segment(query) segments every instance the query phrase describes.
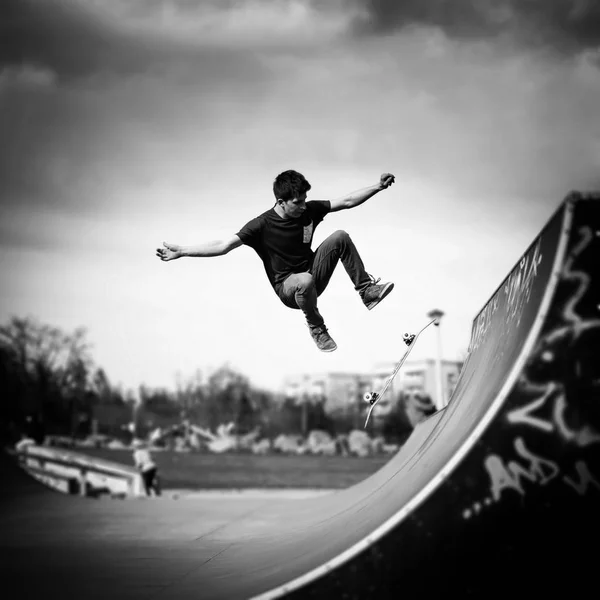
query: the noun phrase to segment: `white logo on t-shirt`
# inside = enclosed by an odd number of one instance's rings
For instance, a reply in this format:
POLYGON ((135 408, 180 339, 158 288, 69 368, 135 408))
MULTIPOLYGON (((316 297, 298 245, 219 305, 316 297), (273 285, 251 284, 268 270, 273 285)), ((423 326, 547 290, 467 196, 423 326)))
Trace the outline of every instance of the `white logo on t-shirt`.
POLYGON ((304 226, 303 231, 303 242, 306 243, 310 243, 312 238, 313 228, 313 223, 311 222, 308 226, 304 226))

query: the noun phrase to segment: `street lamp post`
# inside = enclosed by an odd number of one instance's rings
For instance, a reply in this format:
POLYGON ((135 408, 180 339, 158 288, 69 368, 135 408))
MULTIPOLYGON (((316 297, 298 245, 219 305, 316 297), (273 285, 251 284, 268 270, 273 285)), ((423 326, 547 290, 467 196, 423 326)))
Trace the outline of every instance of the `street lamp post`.
POLYGON ((444 396, 442 369, 442 356, 441 333, 440 327, 441 318, 444 314, 444 312, 438 309, 433 309, 426 315, 431 319, 436 319, 437 331, 437 346, 436 369, 436 387, 437 389, 435 403, 437 409, 439 410, 445 406, 446 402, 444 396))

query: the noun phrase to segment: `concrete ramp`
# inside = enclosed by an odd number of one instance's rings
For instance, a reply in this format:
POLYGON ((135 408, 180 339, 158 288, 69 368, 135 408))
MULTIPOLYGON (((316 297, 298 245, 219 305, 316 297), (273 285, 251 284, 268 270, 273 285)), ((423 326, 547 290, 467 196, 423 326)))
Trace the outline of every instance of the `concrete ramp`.
MULTIPOLYGON (((395 457, 369 478, 346 490, 312 499, 254 503, 225 518, 215 509, 191 500, 92 501, 29 488, 19 504, 6 499, 1 520, 2 581, 20 583, 18 598, 45 596, 143 598, 426 598, 441 594, 487 598, 510 595, 594 592, 596 581, 596 542, 600 529, 600 266, 600 195, 572 194, 566 199, 473 321, 469 355, 449 405, 420 425, 395 457)), ((13 478, 12 499, 23 486, 13 478)))

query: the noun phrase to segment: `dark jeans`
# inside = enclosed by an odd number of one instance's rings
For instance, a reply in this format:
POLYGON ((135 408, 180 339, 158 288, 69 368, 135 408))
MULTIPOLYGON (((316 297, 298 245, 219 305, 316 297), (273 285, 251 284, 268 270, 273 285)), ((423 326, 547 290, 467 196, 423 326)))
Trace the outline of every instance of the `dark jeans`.
POLYGON ((279 291, 280 300, 288 307, 302 310, 310 328, 324 325, 324 320, 317 308, 317 299, 326 288, 340 259, 357 292, 361 292, 370 285, 371 279, 366 271, 362 260, 356 248, 349 235, 344 231, 338 230, 325 239, 315 252, 313 262, 308 272, 292 274, 285 280, 279 291))
POLYGON ((142 472, 142 477, 146 493, 149 497, 151 495, 151 491, 154 491, 155 495, 159 496, 161 495, 160 486, 159 482, 156 468, 153 468, 142 472))

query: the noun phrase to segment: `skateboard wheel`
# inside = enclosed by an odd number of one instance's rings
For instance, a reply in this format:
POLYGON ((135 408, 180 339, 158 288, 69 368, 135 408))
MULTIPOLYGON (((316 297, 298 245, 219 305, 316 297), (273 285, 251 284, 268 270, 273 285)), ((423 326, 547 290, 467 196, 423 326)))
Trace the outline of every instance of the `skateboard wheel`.
POLYGON ((366 402, 372 405, 378 400, 378 393, 376 392, 365 393, 364 398, 365 402, 366 402))

